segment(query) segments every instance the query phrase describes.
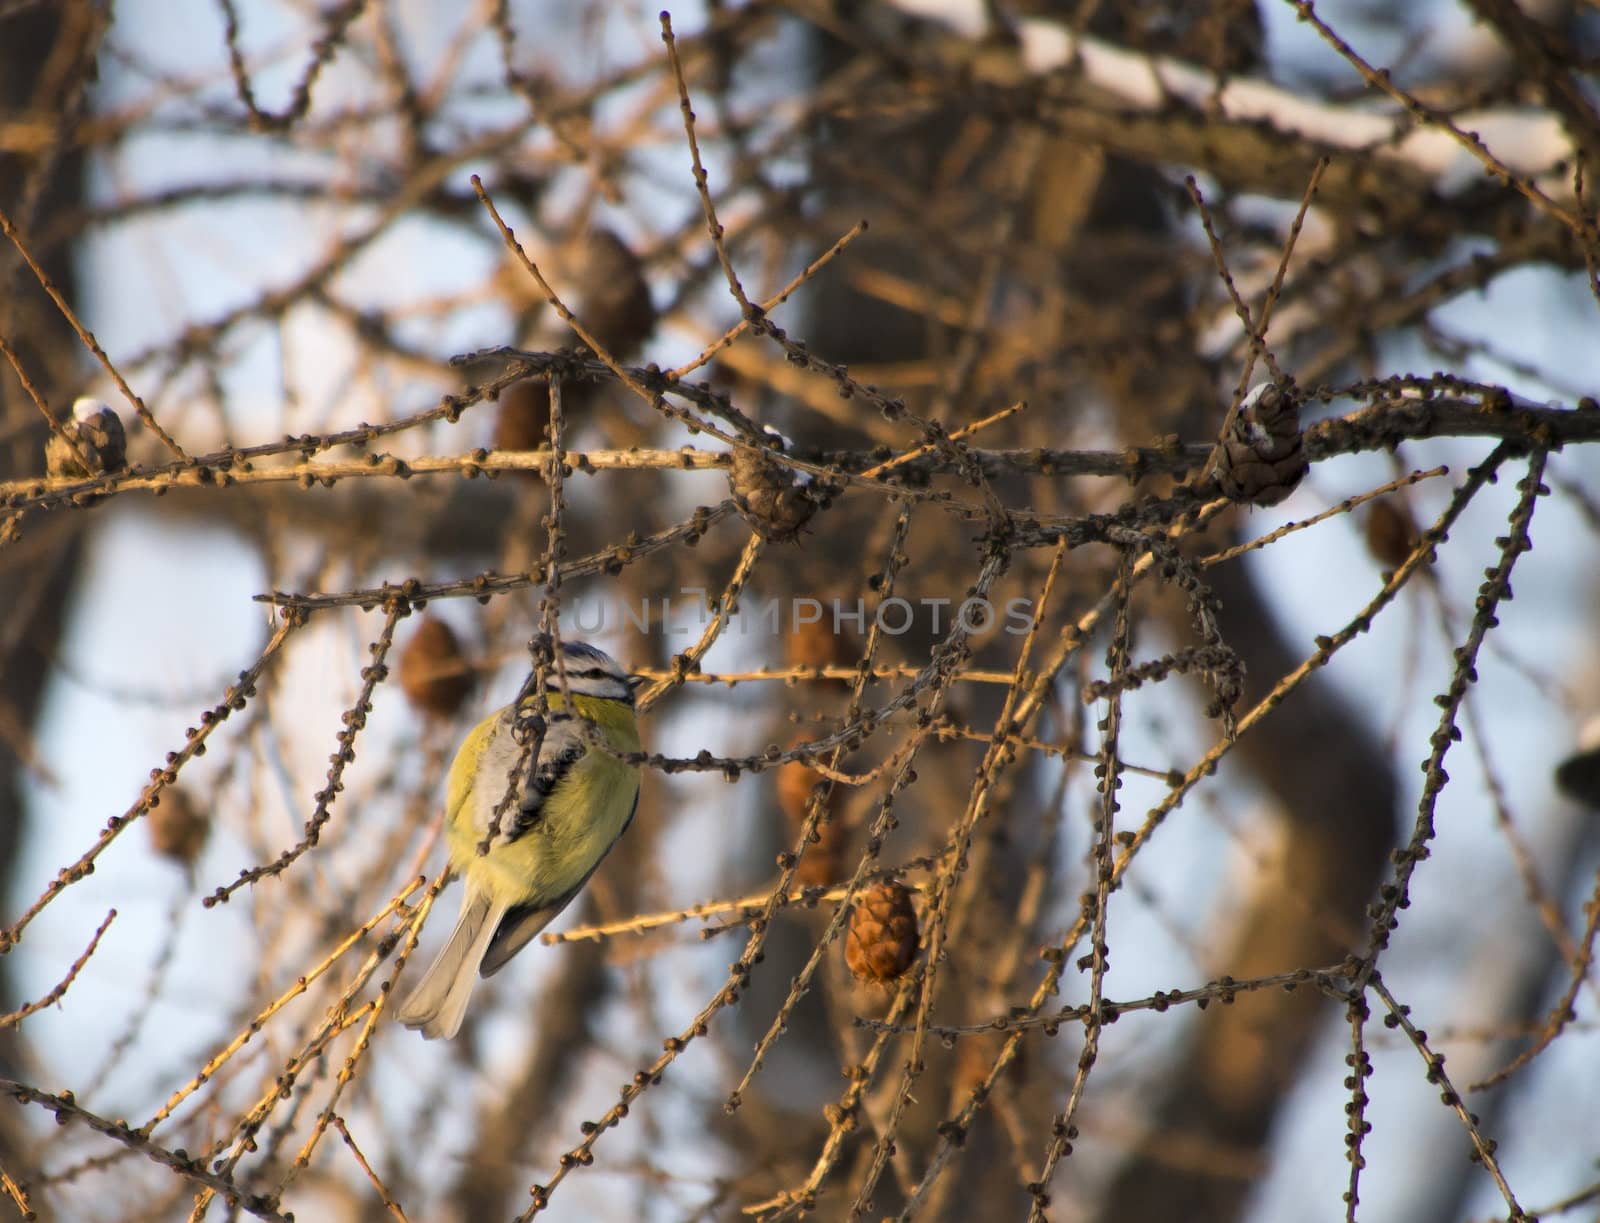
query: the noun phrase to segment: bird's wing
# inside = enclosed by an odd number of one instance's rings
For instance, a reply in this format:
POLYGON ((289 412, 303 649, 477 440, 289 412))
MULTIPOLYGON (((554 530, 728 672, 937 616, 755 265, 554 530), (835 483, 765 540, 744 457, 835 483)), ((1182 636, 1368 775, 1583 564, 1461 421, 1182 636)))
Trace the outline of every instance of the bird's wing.
POLYGON ((552 710, 536 766, 531 771, 521 796, 517 811, 504 836, 506 842, 515 841, 534 829, 539 823, 545 801, 590 749, 581 724, 571 713, 552 710))
MULTIPOLYGON (((586 884, 603 859, 603 854, 576 885, 551 903, 540 905, 525 905, 512 908, 505 913, 480 963, 479 973, 486 978, 494 974, 563 911, 586 884)), ((636 789, 632 807, 617 839, 627 830, 638 808, 638 793, 636 789)))
POLYGON ((446 823, 454 823, 471 795, 481 762, 505 717, 502 709, 487 716, 472 729, 463 741, 452 762, 447 779, 446 823))
POLYGON ((507 912, 496 931, 479 965, 479 974, 486 979, 501 968, 568 905, 581 888, 581 884, 553 903, 541 906, 520 906, 507 912))

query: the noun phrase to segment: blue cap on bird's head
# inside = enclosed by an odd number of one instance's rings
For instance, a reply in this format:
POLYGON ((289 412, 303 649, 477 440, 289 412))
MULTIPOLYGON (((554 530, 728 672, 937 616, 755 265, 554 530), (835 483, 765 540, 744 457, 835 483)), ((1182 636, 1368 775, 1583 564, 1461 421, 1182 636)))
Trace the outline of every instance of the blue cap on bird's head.
MULTIPOLYGON (((552 692, 561 692, 564 678, 567 689, 576 695, 634 703, 634 690, 643 682, 642 677, 631 676, 617 661, 604 651, 586 642, 565 640, 560 643, 560 659, 552 659, 545 676, 545 690, 552 692)), ((536 639, 534 646, 536 659, 538 655, 536 639)))
POLYGON ((560 643, 564 657, 569 663, 573 660, 591 664, 617 666, 614 660, 602 650, 586 642, 565 640, 560 643))

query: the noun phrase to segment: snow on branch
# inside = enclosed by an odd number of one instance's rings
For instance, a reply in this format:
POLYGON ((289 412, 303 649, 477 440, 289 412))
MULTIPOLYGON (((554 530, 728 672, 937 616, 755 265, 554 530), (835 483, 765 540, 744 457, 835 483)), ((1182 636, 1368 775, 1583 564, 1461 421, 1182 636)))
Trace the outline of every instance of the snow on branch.
MULTIPOLYGON (((1012 28, 1018 43, 1016 65, 1027 75, 1009 83, 1040 82, 1065 69, 1078 96, 1086 89, 1103 107, 1108 100, 1132 116, 1171 119, 1174 102, 1201 113, 1211 127, 1265 127, 1282 137, 1312 142, 1319 151, 1372 156, 1416 185, 1450 197, 1483 180, 1484 161, 1464 144, 1460 132, 1474 135, 1500 165, 1558 198, 1571 196, 1569 171, 1575 150, 1558 116, 1542 109, 1505 107, 1450 115, 1453 128, 1425 125, 1395 102, 1337 103, 1310 98, 1258 77, 1221 75, 1180 59, 1138 52, 1086 35, 1077 35, 1057 21, 1023 17, 1012 28)), ((956 36, 976 41, 988 28, 983 0, 889 0, 893 7, 910 16, 937 21, 956 36)), ((1127 138, 1139 144, 1136 129, 1127 138)))

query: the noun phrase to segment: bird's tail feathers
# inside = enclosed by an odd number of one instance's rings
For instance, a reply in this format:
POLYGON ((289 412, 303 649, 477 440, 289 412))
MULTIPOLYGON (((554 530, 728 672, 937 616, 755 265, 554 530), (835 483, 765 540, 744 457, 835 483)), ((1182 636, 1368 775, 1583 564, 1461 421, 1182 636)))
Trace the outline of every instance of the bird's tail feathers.
POLYGON ((486 893, 476 889, 468 881, 457 922, 447 942, 396 1012, 396 1017, 403 1026, 421 1030, 425 1038, 453 1038, 460 1027, 479 966, 506 911, 507 905, 497 903, 486 893))

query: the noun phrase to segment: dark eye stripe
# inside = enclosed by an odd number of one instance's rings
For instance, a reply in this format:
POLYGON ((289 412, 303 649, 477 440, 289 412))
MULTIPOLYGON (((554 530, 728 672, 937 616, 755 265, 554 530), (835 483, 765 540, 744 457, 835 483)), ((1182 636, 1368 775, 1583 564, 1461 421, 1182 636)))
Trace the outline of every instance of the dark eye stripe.
MULTIPOLYGON (((566 673, 567 680, 600 680, 611 679, 619 683, 623 682, 620 678, 609 671, 601 669, 579 671, 569 669, 566 673)), ((552 671, 547 676, 547 686, 559 686, 560 678, 558 672, 552 671)))
MULTIPOLYGON (((581 694, 600 699, 611 699, 626 700, 632 704, 633 690, 625 680, 610 672, 582 673, 569 672, 567 676, 568 686, 579 690, 581 694)), ((560 677, 552 673, 547 678, 543 689, 550 693, 559 693, 563 690, 560 677)))

